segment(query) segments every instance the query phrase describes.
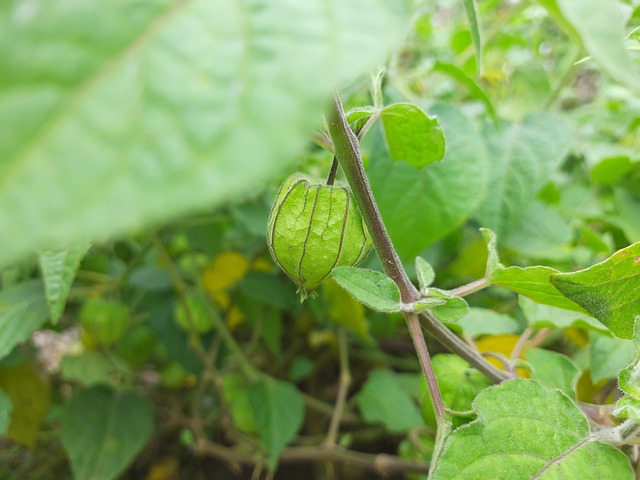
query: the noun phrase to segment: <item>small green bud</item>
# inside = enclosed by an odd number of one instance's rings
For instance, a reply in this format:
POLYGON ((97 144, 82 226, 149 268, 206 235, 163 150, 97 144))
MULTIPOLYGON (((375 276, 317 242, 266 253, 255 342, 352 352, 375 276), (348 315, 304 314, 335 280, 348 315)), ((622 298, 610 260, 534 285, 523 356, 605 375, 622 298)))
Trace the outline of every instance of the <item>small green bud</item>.
POLYGON ((372 246, 371 239, 357 206, 347 187, 330 185, 296 172, 284 181, 277 195, 269 217, 267 236, 267 242, 273 258, 291 279, 300 286, 300 290, 304 298, 329 276, 335 267, 357 265, 366 257, 372 246))

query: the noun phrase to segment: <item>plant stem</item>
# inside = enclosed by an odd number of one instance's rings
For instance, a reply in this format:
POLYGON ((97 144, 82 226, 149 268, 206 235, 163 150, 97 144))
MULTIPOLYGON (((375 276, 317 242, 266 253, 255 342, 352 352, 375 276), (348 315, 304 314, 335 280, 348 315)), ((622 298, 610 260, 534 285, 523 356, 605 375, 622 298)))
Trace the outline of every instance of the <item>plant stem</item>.
MULTIPOLYGON (((420 299, 420 294, 408 277, 387 232, 369 185, 361 158, 358 142, 345 117, 344 112, 339 96, 336 94, 334 101, 334 113, 328 124, 328 128, 334 147, 334 152, 347 179, 370 233, 385 272, 398 285, 403 303, 411 303, 420 299)), ((437 338, 446 348, 462 357, 496 383, 515 377, 496 368, 436 319, 429 312, 423 312, 419 315, 424 319, 429 332, 437 338)), ((421 360, 421 364, 427 364, 421 360)))
POLYGON ((424 336, 422 330, 418 315, 412 311, 405 314, 405 319, 416 351, 426 380, 429 393, 432 399, 436 421, 439 429, 446 424, 445 407, 440 389, 437 382, 424 336))
POLYGON ((339 359, 340 367, 339 386, 335 406, 333 411, 329 428, 324 444, 327 447, 333 447, 336 443, 337 437, 345 406, 347 394, 352 381, 350 369, 346 334, 344 328, 340 328, 338 335, 339 359))
POLYGON ((490 284, 487 278, 483 278, 461 286, 449 291, 449 293, 455 296, 462 297, 469 295, 478 291, 490 285, 490 284))
POLYGON ((338 161, 335 155, 334 155, 329 175, 328 176, 326 183, 328 185, 333 185, 335 181, 336 176, 338 167, 338 161))

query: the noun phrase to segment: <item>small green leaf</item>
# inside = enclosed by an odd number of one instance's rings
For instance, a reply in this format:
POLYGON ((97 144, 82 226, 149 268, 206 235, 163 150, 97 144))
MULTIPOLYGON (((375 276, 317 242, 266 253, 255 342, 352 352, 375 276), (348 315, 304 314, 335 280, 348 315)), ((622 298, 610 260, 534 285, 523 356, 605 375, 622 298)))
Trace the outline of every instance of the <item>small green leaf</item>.
POLYGON ((425 260, 421 257, 417 256, 415 262, 415 266, 418 279, 419 286, 421 291, 425 291, 433 282, 435 279, 435 273, 432 266, 425 260))
POLYGON ((479 15, 476 6, 475 0, 462 0, 463 2, 467 18, 469 24, 469 28, 474 46, 476 59, 477 71, 478 76, 482 75, 483 70, 482 47, 483 49, 479 15))
POLYGON ((480 230, 487 247, 488 252, 485 276, 488 278, 497 270, 500 264, 500 260, 499 255, 497 249, 497 237, 495 233, 491 230, 486 228, 481 228, 480 230))
POLYGON ((483 335, 494 335, 508 333, 518 333, 521 329, 520 324, 510 315, 498 313, 492 310, 474 307, 470 307, 468 314, 456 322, 465 334, 475 337, 483 335))
POLYGON ((229 372, 224 375, 222 379, 222 389, 225 400, 229 407, 234 426, 244 433, 258 433, 250 400, 250 391, 247 380, 244 375, 238 372, 229 372))
POLYGON ((563 329, 572 327, 598 331, 604 333, 609 333, 608 329, 598 321, 589 315, 582 313, 542 304, 534 301, 520 294, 519 300, 519 304, 530 326, 536 329, 548 327, 563 329))
POLYGON ((435 317, 444 322, 456 322, 465 316, 469 312, 469 307, 467 303, 463 298, 451 295, 447 292, 439 289, 431 288, 428 293, 429 298, 440 299, 445 299, 445 304, 434 306, 431 311, 435 317))
POLYGON ((489 279, 492 285, 502 286, 528 297, 536 302, 569 310, 581 312, 585 312, 583 308, 574 302, 562 295, 553 285, 550 280, 552 275, 560 272, 549 267, 541 266, 536 266, 523 268, 514 266, 510 267, 499 266, 491 275, 489 279))
POLYGON ((90 386, 100 384, 115 387, 119 385, 125 385, 130 384, 133 377, 132 372, 128 364, 124 360, 110 352, 89 351, 74 355, 67 355, 63 357, 59 367, 62 375, 66 380, 79 382, 84 386, 90 386))
POLYGON ((395 161, 403 161, 415 168, 421 168, 428 164, 442 160, 445 149, 445 139, 437 119, 431 119, 417 106, 405 103, 400 103, 386 106, 381 113, 381 118, 391 159, 395 161))
MULTIPOLYGON (((493 384, 477 370, 473 368, 464 360, 456 355, 450 354, 437 354, 432 359, 433 367, 441 392, 445 406, 450 409, 459 412, 466 412, 471 410, 473 401, 479 392, 493 384)), ((435 427, 436 423, 431 399, 427 391, 426 382, 422 380, 422 416, 428 424, 435 427)), ((470 416, 449 416, 455 428, 471 420, 470 416)))
POLYGON ((10 397, 0 388, 0 437, 5 437, 8 431, 11 419, 13 409, 13 405, 10 397))
POLYGON ((619 387, 626 393, 633 396, 638 399, 640 399, 640 358, 636 357, 631 364, 620 372, 619 377, 619 387))
POLYGON ((402 388, 401 381, 394 372, 386 370, 374 370, 369 375, 361 390, 355 398, 365 422, 372 424, 382 424, 391 432, 402 432, 406 430, 424 424, 417 406, 410 394, 402 388))
POLYGON ((279 455, 289 442, 294 439, 302 425, 304 417, 304 402, 302 396, 294 385, 286 382, 269 378, 262 378, 252 385, 249 391, 249 399, 252 409, 256 426, 263 446, 267 455, 267 462, 271 469, 275 468, 278 462, 279 455))
POLYGON ((392 279, 381 273, 373 270, 347 266, 335 268, 333 272, 333 277, 339 285, 352 295, 359 301, 374 310, 382 312, 397 312, 401 310, 401 300, 400 291, 392 279))
POLYGON ((581 372, 572 360, 567 356, 557 352, 538 348, 534 348, 526 351, 526 358, 530 365, 531 369, 531 379, 535 380, 548 387, 554 388, 558 388, 573 400, 576 398, 575 391, 578 379, 581 372))
POLYGON ((33 280, 4 289, 0 293, 0 359, 9 354, 15 346, 27 340, 32 333, 43 325, 49 317, 49 313, 45 298, 43 285, 40 280, 33 280))
POLYGON ((617 336, 628 339, 633 337, 636 319, 640 318, 640 241, 615 253, 605 261, 583 270, 570 273, 557 273, 551 276, 551 282, 565 296, 581 306, 610 329, 617 336))
POLYGON ((46 295, 53 325, 57 323, 64 310, 68 294, 81 261, 90 246, 89 244, 79 244, 63 250, 54 250, 44 251, 39 254, 39 261, 45 287, 46 295))
POLYGON ((484 480, 488 478, 495 480, 527 480, 532 478, 551 480, 566 478, 569 471, 571 477, 587 480, 609 479, 630 480, 635 478, 629 461, 624 454, 612 446, 595 440, 591 434, 588 422, 584 415, 566 395, 557 389, 552 389, 530 380, 517 379, 485 389, 476 398, 473 405, 479 419, 454 431, 446 442, 441 456, 430 478, 434 480, 484 480))
POLYGON ((65 411, 62 441, 70 458, 75 477, 79 479, 110 480, 117 478, 133 460, 148 441, 154 431, 153 414, 153 406, 149 400, 131 393, 116 393, 102 386, 81 390, 74 394, 65 411))
POLYGON ((631 396, 625 395, 616 402, 616 405, 612 413, 614 415, 620 418, 625 418, 633 420, 636 423, 640 424, 640 399, 631 396))
POLYGON ((601 334, 592 330, 589 334, 589 344, 590 372, 591 378, 594 383, 604 379, 611 379, 616 377, 620 372, 624 368, 633 360, 636 352, 633 341, 623 339, 613 336, 608 332, 605 334, 601 334))
POLYGON ((420 299, 412 304, 412 310, 415 312, 420 312, 433 309, 435 307, 445 305, 447 302, 447 298, 441 298, 428 297, 420 299))

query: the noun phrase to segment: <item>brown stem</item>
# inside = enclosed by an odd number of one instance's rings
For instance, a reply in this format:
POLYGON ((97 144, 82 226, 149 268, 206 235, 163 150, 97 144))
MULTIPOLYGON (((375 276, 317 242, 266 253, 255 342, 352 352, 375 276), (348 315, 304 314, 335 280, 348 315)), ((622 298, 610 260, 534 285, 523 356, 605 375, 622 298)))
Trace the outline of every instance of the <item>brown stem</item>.
POLYGON ((350 369, 346 333, 342 327, 339 331, 338 343, 339 341, 339 353, 340 371, 338 392, 334 409, 331 418, 329 429, 324 444, 327 447, 332 447, 335 445, 340 425, 343 415, 347 396, 352 380, 350 369))
POLYGON ((339 163, 335 155, 334 155, 329 175, 326 181, 327 185, 333 185, 335 181, 336 176, 339 163))

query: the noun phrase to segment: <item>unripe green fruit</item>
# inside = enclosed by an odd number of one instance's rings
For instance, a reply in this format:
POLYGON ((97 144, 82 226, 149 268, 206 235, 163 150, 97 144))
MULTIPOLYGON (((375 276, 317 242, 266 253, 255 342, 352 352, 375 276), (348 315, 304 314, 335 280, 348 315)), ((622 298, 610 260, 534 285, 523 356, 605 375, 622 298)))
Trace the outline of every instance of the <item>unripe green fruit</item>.
POLYGON ((372 244, 369 234, 358 209, 347 187, 329 185, 296 172, 284 181, 277 195, 269 217, 267 236, 268 245, 275 261, 300 288, 303 298, 316 288, 321 282, 329 276, 335 267, 356 265, 366 257, 371 248, 372 244))
POLYGON ((86 331, 97 344, 107 347, 112 345, 129 329, 130 323, 130 314, 127 306, 118 301, 102 299, 91 299, 83 307, 80 314, 80 321, 86 331))

